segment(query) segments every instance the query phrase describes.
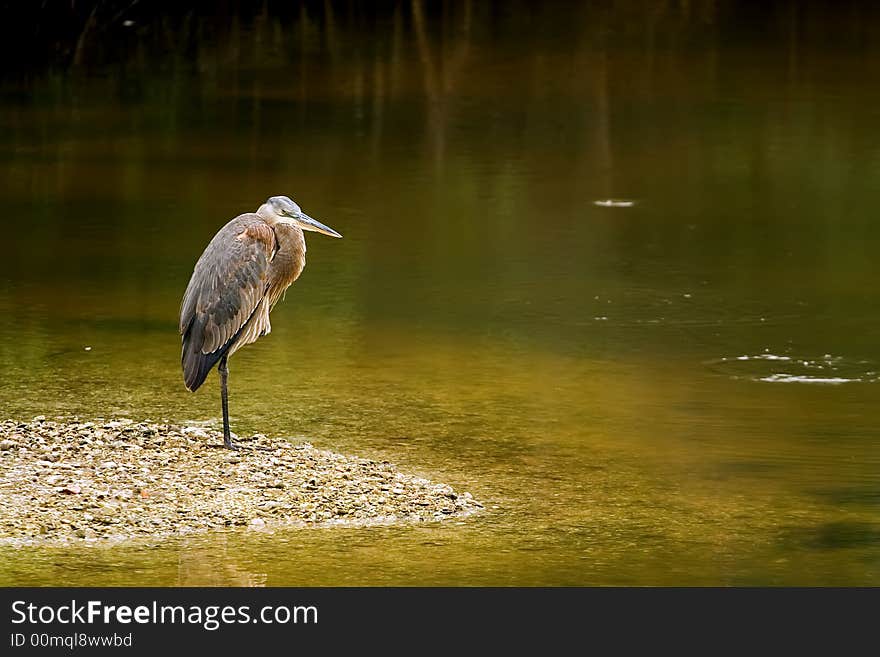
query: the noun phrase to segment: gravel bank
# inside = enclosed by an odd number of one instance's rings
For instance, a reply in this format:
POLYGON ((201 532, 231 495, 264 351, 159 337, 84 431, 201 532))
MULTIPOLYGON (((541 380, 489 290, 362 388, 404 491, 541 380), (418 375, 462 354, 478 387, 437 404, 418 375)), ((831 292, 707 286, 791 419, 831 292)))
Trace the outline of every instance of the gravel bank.
POLYGON ((316 449, 308 443, 297 444, 259 434, 237 440, 243 449, 235 452, 219 448, 223 435, 210 429, 123 420, 84 422, 58 422, 39 417, 28 423, 7 420, 0 422, 0 544, 44 544, 97 543, 183 534, 235 527, 266 531, 283 526, 301 526, 432 521, 468 515, 483 507, 468 493, 457 494, 451 487, 399 472, 393 465, 316 449))

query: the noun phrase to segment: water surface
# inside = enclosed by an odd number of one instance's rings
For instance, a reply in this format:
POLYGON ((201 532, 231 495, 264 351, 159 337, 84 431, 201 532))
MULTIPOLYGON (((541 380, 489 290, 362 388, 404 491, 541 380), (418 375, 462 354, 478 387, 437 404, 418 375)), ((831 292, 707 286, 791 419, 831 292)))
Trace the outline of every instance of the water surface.
POLYGON ((208 17, 180 11, 163 18, 137 14, 85 35, 80 46, 4 72, 0 121, 0 182, 5 255, 0 261, 0 408, 3 416, 129 417, 218 423, 220 407, 214 375, 196 395, 184 391, 179 368, 178 305, 195 260, 219 226, 274 194, 285 194, 346 237, 341 241, 310 234, 308 268, 273 314, 272 335, 230 361, 233 430, 299 437, 325 448, 381 459, 472 493, 487 504, 485 514, 461 521, 415 526, 229 533, 102 548, 1 550, 0 583, 20 585, 180 585, 225 584, 309 585, 880 584, 880 366, 878 274, 880 158, 879 22, 871 10, 855 6, 785 3, 764 11, 728 2, 604 4, 600 6, 452 2, 426 7, 415 1, 367 11, 329 3, 208 17))

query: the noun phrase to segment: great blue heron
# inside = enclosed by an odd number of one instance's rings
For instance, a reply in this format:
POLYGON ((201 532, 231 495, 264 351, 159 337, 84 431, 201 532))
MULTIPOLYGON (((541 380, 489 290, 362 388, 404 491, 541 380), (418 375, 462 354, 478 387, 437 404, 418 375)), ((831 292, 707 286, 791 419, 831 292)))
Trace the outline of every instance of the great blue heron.
POLYGON ((182 342, 181 361, 185 385, 192 392, 199 388, 216 363, 220 377, 224 440, 226 448, 236 449, 231 440, 228 411, 228 358, 241 347, 254 342, 271 331, 269 313, 288 287, 298 278, 305 266, 306 245, 303 230, 314 231, 341 239, 340 234, 304 213, 298 205, 286 196, 275 196, 268 199, 256 212, 239 215, 218 231, 197 262, 182 301, 179 325, 182 342))

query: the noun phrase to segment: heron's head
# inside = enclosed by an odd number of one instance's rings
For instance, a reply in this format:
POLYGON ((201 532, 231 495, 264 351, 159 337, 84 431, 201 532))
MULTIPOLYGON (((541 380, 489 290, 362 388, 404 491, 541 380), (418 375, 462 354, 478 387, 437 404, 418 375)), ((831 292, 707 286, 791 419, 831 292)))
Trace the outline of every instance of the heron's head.
POLYGON ((258 209, 258 214, 280 223, 286 223, 297 226, 303 230, 312 231, 338 238, 343 237, 339 233, 306 214, 301 209, 293 200, 286 196, 272 196, 258 209))

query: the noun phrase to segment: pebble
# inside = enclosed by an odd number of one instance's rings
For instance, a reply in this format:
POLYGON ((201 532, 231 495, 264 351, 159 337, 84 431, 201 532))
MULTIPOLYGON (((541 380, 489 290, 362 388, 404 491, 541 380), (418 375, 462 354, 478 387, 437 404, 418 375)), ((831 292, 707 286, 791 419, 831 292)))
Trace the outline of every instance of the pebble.
POLYGON ((0 526, 0 544, 18 546, 31 545, 102 544, 248 527, 263 529, 325 525, 367 526, 378 523, 458 520, 481 510, 484 506, 469 493, 457 494, 452 487, 398 471, 393 465, 318 449, 308 443, 258 434, 240 438, 241 450, 233 453, 222 448, 222 433, 211 429, 120 418, 98 419, 89 422, 50 420, 38 415, 29 424, 12 420, 0 421, 0 526))

